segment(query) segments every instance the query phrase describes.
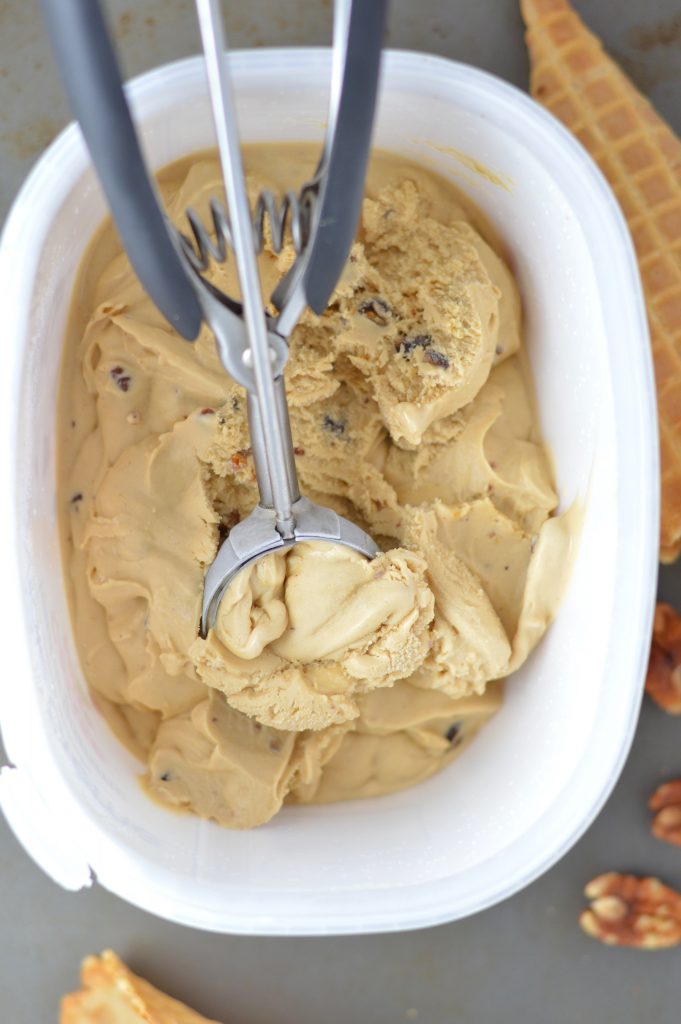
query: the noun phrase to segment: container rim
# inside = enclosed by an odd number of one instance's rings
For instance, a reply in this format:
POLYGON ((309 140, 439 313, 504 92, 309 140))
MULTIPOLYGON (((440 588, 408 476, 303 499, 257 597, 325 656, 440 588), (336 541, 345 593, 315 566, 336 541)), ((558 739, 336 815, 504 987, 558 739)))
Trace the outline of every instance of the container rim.
MULTIPOLYGON (((218 915, 174 893, 172 875, 161 871, 151 878, 89 818, 56 778, 49 796, 60 801, 83 850, 81 864, 69 865, 69 852, 56 850, 51 860, 40 855, 30 822, 15 808, 9 821, 28 850, 57 880, 74 888, 84 885, 91 869, 104 887, 147 911, 185 925, 238 934, 297 935, 385 932, 425 927, 467 916, 511 896, 551 867, 582 835, 602 808, 620 773, 632 742, 642 694, 657 579, 659 483, 656 399, 646 316, 636 259, 626 223, 609 186, 587 153, 560 123, 519 89, 484 71, 439 57, 407 51, 386 51, 383 82, 430 92, 446 77, 461 95, 510 119, 519 138, 543 137, 547 158, 559 179, 589 202, 591 215, 583 225, 592 255, 604 312, 619 340, 613 372, 613 401, 618 434, 618 454, 627 451, 628 477, 637 479, 635 497, 617 464, 617 534, 628 541, 619 545, 608 644, 608 664, 621 667, 618 692, 602 691, 593 729, 604 728, 597 772, 583 763, 563 795, 526 833, 505 849, 506 875, 485 884, 475 874, 485 868, 485 861, 467 873, 467 892, 457 891, 454 876, 421 884, 323 897, 272 893, 267 911, 255 911, 237 897, 230 913, 218 915), (613 715, 621 724, 616 737, 606 728, 613 715), (539 837, 554 836, 550 849, 539 837)), ((38 160, 14 201, 0 241, 0 279, 5 300, 9 369, 3 380, 4 439, 0 457, 0 477, 6 494, 15 494, 17 422, 14 410, 23 354, 19 345, 26 336, 30 297, 51 207, 43 198, 47 190, 53 212, 89 163, 79 129, 71 123, 38 160), (38 240, 30 250, 22 242, 27 235, 38 240)), ((21 591, 16 539, 21 529, 15 501, 7 504, 0 544, 6 579, 2 601, 4 626, 14 652, 13 679, 32 675, 31 655, 24 627, 24 610, 15 597, 21 591)), ((271 74, 273 68, 301 73, 330 66, 329 48, 280 48, 236 51, 230 56, 236 81, 271 74)), ((28 767, 31 753, 27 739, 35 713, 30 687, 11 687, 7 673, 0 694, 0 718, 8 754, 18 771, 28 767)), ((203 73, 202 57, 192 57, 161 66, 132 80, 126 88, 134 107, 163 94, 165 85, 194 80, 203 73)), ((44 781, 33 792, 42 801, 46 795, 44 781)))

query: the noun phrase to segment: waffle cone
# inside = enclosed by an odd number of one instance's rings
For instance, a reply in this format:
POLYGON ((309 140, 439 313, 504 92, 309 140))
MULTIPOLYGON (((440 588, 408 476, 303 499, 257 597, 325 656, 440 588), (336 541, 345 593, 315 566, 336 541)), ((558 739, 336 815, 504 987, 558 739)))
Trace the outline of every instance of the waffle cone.
POLYGON ((63 998, 61 1003, 60 1024, 217 1024, 206 1019, 176 1000, 167 996, 142 979, 134 975, 112 951, 105 951, 100 957, 90 956, 83 961, 81 973, 82 989, 63 998))
POLYGON ((605 54, 598 38, 587 29, 567 0, 520 0, 531 64, 531 94, 566 125, 590 153, 613 188, 628 223, 635 247, 646 299, 656 377, 661 447, 661 561, 672 562, 681 550, 681 141, 614 61, 605 54))

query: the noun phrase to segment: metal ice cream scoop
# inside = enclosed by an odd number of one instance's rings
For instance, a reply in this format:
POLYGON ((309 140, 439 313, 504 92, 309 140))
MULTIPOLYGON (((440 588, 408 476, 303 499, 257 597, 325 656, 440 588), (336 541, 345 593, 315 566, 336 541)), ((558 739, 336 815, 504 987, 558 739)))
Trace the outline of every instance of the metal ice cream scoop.
POLYGON ((317 172, 297 195, 288 193, 279 207, 271 193, 261 193, 253 217, 248 203, 233 99, 225 60, 226 44, 218 0, 196 0, 229 214, 229 219, 215 198, 211 205, 215 242, 193 211, 187 211, 194 241, 179 233, 165 218, 146 170, 122 88, 116 62, 98 5, 91 0, 43 0, 44 10, 64 80, 131 263, 146 290, 165 317, 188 340, 195 340, 204 319, 214 334, 220 359, 230 375, 247 389, 249 425, 260 501, 251 514, 231 529, 205 576, 201 623, 203 636, 214 624, 221 598, 238 571, 266 555, 301 541, 320 540, 342 544, 372 559, 379 549, 368 533, 333 511, 300 496, 284 384, 289 335, 306 306, 320 315, 325 309, 348 256, 359 218, 372 128, 387 0, 336 0, 330 110, 326 138, 317 172), (269 297, 277 315, 266 314, 260 288, 256 255, 262 245, 265 220, 275 249, 282 247, 287 225, 297 252, 296 261, 269 297), (230 248, 234 252, 242 300, 238 303, 208 282, 203 275, 211 260, 224 262, 230 248))
POLYGON ((324 540, 346 545, 371 558, 379 551, 373 540, 352 522, 300 495, 284 383, 284 368, 288 352, 285 340, 306 305, 322 313, 342 270, 356 230, 369 145, 371 117, 367 118, 367 86, 371 84, 375 93, 382 29, 376 10, 383 5, 341 2, 336 5, 331 117, 325 149, 314 179, 304 186, 297 203, 289 202, 291 218, 297 213, 299 250, 295 263, 271 297, 279 313, 274 319, 266 315, 260 289, 253 226, 242 166, 233 100, 224 58, 225 46, 218 0, 196 0, 230 219, 230 243, 234 252, 241 291, 243 319, 227 308, 204 282, 186 245, 184 251, 194 269, 198 300, 216 338, 220 358, 231 376, 247 389, 249 426, 260 499, 256 508, 230 531, 205 577, 201 628, 204 633, 213 625, 220 601, 231 580, 243 567, 273 551, 303 540, 324 540), (361 82, 352 76, 352 64, 358 60, 358 46, 363 60, 374 58, 369 84, 365 67, 361 82), (364 128, 357 151, 357 119, 364 128), (372 54, 366 54, 366 38, 373 38, 372 54), (235 316, 239 321, 239 334, 229 321, 235 316), (348 195, 348 173, 354 188, 348 195))

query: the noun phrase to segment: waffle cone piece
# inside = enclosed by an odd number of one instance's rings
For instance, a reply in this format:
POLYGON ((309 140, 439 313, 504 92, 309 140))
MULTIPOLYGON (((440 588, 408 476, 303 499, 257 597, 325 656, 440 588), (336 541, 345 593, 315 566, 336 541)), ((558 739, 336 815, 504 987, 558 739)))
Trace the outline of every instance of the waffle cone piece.
POLYGON ((100 957, 89 956, 82 962, 81 977, 82 989, 63 998, 61 1006, 60 1024, 216 1024, 163 993, 144 980, 134 975, 111 950, 102 953, 100 957))
POLYGON ((656 377, 661 447, 661 561, 672 562, 681 552, 681 141, 614 61, 605 54, 599 40, 586 27, 566 0, 520 0, 531 64, 531 94, 566 125, 591 154, 615 192, 628 223, 637 254, 646 300, 656 377))

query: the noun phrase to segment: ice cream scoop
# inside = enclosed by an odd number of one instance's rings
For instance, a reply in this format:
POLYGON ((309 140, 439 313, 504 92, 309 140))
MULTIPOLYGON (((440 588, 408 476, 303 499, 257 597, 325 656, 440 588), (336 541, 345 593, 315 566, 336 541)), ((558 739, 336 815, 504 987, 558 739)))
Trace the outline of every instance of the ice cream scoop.
POLYGON ((230 215, 229 238, 235 257, 243 304, 244 343, 236 350, 229 321, 241 317, 219 299, 198 272, 190 249, 182 249, 196 273, 197 295, 215 336, 223 365, 247 389, 250 431, 260 499, 255 509, 231 530, 206 574, 201 621, 203 636, 214 623, 219 604, 233 577, 249 564, 282 547, 309 540, 325 540, 347 546, 371 558, 379 551, 371 537, 349 520, 301 496, 297 478, 283 373, 288 350, 285 339, 306 305, 322 313, 343 267, 357 226, 368 154, 381 43, 384 4, 336 3, 334 54, 330 127, 326 145, 314 179, 303 187, 296 207, 304 222, 299 227, 300 250, 295 263, 276 289, 271 301, 280 309, 275 320, 264 312, 253 238, 253 227, 241 158, 235 111, 224 56, 226 45, 217 0, 198 0, 197 5, 219 150, 230 215))
POLYGON ((297 479, 283 374, 288 354, 287 338, 306 306, 319 314, 324 311, 347 259, 359 218, 372 128, 387 0, 337 0, 334 10, 334 42, 330 108, 325 143, 316 172, 296 196, 289 192, 279 208, 271 194, 262 194, 253 217, 249 208, 233 99, 225 60, 226 42, 218 0, 196 0, 229 217, 215 198, 211 203, 215 242, 193 211, 187 211, 194 241, 179 233, 164 217, 150 184, 123 91, 113 51, 98 6, 79 0, 45 0, 44 7, 62 73, 128 255, 145 289, 167 319, 188 340, 195 340, 204 319, 212 330, 223 366, 248 392, 249 426, 259 492, 257 508, 231 530, 206 574, 201 617, 202 636, 212 627, 223 594, 239 570, 279 548, 310 540, 336 542, 372 558, 379 550, 371 537, 351 521, 301 496, 297 479), (256 259, 267 217, 271 237, 281 244, 288 223, 297 253, 295 262, 276 287, 269 301, 277 315, 265 312, 256 259), (242 301, 232 299, 203 277, 211 259, 223 262, 231 249, 234 253, 242 301))

